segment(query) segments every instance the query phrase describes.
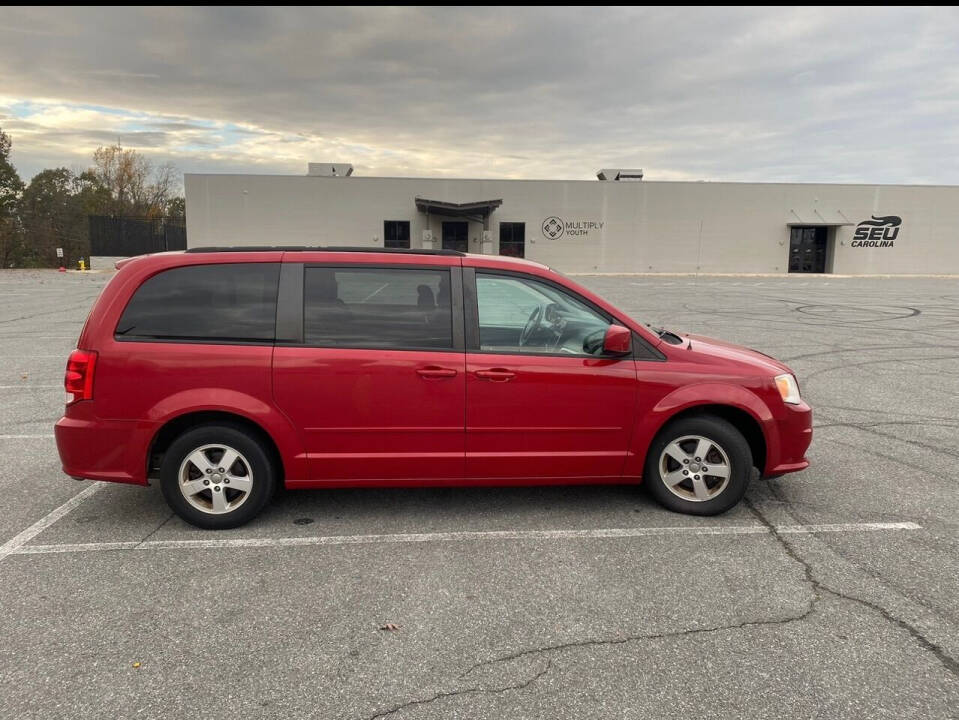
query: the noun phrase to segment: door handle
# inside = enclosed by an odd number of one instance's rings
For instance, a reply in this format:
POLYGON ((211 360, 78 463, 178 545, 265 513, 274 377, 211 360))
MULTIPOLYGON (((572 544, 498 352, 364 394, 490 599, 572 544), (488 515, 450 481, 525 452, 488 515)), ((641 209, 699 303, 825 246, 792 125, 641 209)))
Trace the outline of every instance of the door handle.
POLYGON ((492 369, 476 371, 475 375, 479 378, 489 380, 493 382, 507 382, 515 377, 515 373, 506 369, 500 368, 494 368, 492 369))
POLYGON ((433 366, 429 366, 415 370, 417 374, 424 378, 438 378, 455 377, 457 373, 456 369, 444 368, 433 366))

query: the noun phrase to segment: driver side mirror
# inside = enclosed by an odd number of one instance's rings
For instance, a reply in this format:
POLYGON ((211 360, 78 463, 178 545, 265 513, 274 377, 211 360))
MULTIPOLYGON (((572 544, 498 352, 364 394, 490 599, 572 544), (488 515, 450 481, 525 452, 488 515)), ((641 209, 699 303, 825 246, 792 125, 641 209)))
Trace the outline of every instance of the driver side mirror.
POLYGON ((608 327, 605 334, 603 344, 603 353, 610 355, 624 355, 631 352, 631 343, 632 333, 628 328, 618 325, 613 324, 608 327))

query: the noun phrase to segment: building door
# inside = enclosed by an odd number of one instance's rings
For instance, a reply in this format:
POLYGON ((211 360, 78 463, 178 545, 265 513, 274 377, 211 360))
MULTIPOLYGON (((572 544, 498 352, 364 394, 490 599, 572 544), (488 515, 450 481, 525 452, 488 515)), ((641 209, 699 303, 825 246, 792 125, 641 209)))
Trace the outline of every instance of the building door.
POLYGON ((442 249, 454 250, 462 252, 468 252, 468 223, 463 221, 447 221, 442 223, 442 249))
POLYGON ((827 237, 827 227, 791 227, 790 250, 788 272, 793 273, 826 273, 827 237))

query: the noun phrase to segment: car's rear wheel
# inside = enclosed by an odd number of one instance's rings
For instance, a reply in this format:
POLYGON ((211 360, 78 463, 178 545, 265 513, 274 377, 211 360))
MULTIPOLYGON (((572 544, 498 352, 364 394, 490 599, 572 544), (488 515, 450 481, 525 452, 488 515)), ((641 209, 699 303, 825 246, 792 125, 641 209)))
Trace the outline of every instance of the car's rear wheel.
POLYGON ((160 483, 165 499, 175 513, 191 524, 206 529, 225 529, 239 526, 249 521, 259 513, 272 495, 276 473, 269 455, 261 441, 241 428, 230 425, 203 425, 183 433, 167 449, 160 467, 160 483))
POLYGON ((745 493, 752 469, 752 455, 748 442, 735 426, 721 418, 703 415, 682 418, 671 423, 662 430, 651 445, 646 462, 644 482, 652 495, 664 506, 676 512, 699 515, 713 515, 725 512, 737 504, 745 493))

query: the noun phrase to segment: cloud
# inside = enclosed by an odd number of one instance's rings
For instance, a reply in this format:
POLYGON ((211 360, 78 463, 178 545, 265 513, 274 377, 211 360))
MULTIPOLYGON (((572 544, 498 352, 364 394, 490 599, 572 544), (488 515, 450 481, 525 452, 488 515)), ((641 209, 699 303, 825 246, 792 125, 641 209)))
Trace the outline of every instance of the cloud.
POLYGON ((959 109, 959 11, 947 8, 646 9, 550 8, 140 8, 11 8, 0 31, 0 125, 14 136, 15 163, 32 173, 46 164, 86 163, 95 146, 115 138, 188 171, 304 172, 307 161, 353 162, 360 174, 590 178, 598 167, 644 167, 648 179, 959 183, 957 116, 959 109))

